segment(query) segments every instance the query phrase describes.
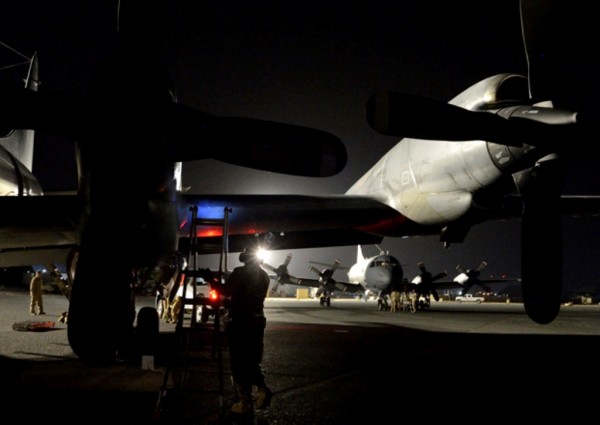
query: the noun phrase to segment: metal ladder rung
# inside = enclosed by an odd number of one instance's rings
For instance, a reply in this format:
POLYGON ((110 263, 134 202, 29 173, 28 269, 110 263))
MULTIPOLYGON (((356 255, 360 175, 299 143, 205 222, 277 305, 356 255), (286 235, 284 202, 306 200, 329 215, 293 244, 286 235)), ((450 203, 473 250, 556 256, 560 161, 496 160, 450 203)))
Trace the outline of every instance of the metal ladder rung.
POLYGON ((228 214, 232 210, 225 207, 223 219, 198 219, 198 207, 189 208, 192 213, 188 261, 188 269, 182 271, 185 283, 178 320, 175 330, 176 336, 176 350, 165 370, 155 410, 155 415, 162 415, 170 397, 166 395, 173 390, 184 395, 191 390, 187 385, 188 380, 200 377, 193 374, 200 375, 213 374, 218 379, 214 387, 199 387, 200 392, 217 394, 219 398, 219 415, 224 415, 224 377, 225 369, 224 365, 223 352, 227 345, 224 334, 223 319, 219 304, 215 306, 208 297, 189 298, 184 295, 188 284, 194 285, 194 295, 198 277, 203 277, 206 271, 197 270, 198 241, 197 226, 219 226, 223 229, 221 241, 221 262, 219 272, 219 279, 221 279, 223 267, 227 270, 226 262, 228 214), (197 326, 196 315, 198 306, 205 306, 211 304, 217 309, 212 326, 197 326), (186 305, 192 305, 192 316, 189 326, 184 326, 186 305), (179 385, 168 390, 168 384, 175 376, 178 371, 179 385), (209 357, 199 356, 199 351, 211 353, 209 357), (200 360, 210 364, 200 364, 201 368, 195 368, 200 360), (216 370, 210 370, 211 362, 214 369, 216 362, 216 370), (188 283, 189 278, 193 279, 188 283))
POLYGON ((197 218, 193 220, 194 225, 207 226, 223 226, 226 220, 222 219, 201 218, 197 218))

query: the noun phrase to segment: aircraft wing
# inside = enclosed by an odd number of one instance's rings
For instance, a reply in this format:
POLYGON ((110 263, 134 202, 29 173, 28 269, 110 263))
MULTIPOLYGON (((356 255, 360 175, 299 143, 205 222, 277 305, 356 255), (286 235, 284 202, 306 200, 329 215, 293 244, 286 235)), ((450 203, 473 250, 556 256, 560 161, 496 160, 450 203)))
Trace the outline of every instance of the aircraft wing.
MULTIPOLYGON (((336 291, 351 293, 364 292, 365 288, 361 284, 345 282, 336 281, 334 285, 336 291)), ((295 281, 283 282, 279 282, 282 284, 290 284, 299 286, 315 288, 319 288, 323 286, 321 282, 317 279, 305 278, 295 278, 295 281)))
MULTIPOLYGON (((246 248, 258 245, 265 246, 272 250, 308 248, 380 243, 383 238, 378 232, 379 227, 384 228, 394 220, 405 220, 407 231, 418 226, 403 217, 395 210, 382 203, 367 197, 341 195, 325 196, 280 195, 191 195, 183 194, 182 208, 188 209, 192 206, 198 206, 198 218, 223 218, 224 208, 231 208, 228 220, 228 246, 230 251, 240 251, 246 248)), ((198 228, 200 254, 219 253, 221 248, 221 228, 208 226, 198 228)), ((185 222, 181 228, 180 249, 186 252, 186 245, 189 241, 189 223, 185 222)))
MULTIPOLYGON (((222 218, 224 209, 231 208, 228 231, 228 251, 240 251, 249 246, 266 245, 272 250, 311 248, 338 246, 377 244, 385 237, 394 237, 420 235, 439 235, 443 227, 423 226, 412 221, 384 203, 370 197, 339 194, 314 196, 302 195, 197 195, 182 194, 181 208, 188 209, 195 204, 199 209, 199 217, 212 218, 222 218)), ((565 195, 561 199, 562 216, 600 215, 600 196, 565 195)), ((200 254, 220 253, 221 248, 221 233, 215 228, 199 229, 200 254)), ((521 196, 512 195, 506 198, 504 207, 491 213, 486 219, 518 219, 522 212, 521 196)), ((185 252, 189 237, 189 222, 183 222, 180 231, 180 249, 185 252)), ((182 210, 181 215, 185 216, 187 210, 182 210)), ((472 226, 482 220, 476 219, 472 226)))
MULTIPOLYGON (((464 288, 464 285, 459 282, 455 280, 452 281, 447 280, 443 281, 433 282, 433 288, 437 290, 444 290, 457 289, 464 288)), ((520 283, 520 279, 514 278, 508 278, 506 279, 481 279, 474 285, 482 285, 497 284, 504 283, 502 284, 516 283, 520 283)))
POLYGON ((345 292, 350 293, 364 292, 365 288, 360 284, 356 283, 343 282, 337 281, 336 282, 335 286, 337 291, 345 292))
MULTIPOLYGON (((309 196, 305 195, 201 195, 181 194, 178 203, 180 214, 180 248, 184 253, 188 249, 190 232, 189 207, 199 206, 199 218, 223 218, 224 208, 230 208, 228 232, 228 251, 236 252, 257 244, 266 244, 271 250, 294 249, 381 243, 384 236, 409 236, 415 234, 437 234, 441 229, 427 228, 411 221, 383 203, 369 197, 342 195, 309 196), (393 235, 386 233, 386 228, 401 229, 393 235)), ((82 203, 76 195, 46 195, 25 197, 0 197, 0 210, 3 214, 0 224, 0 266, 5 267, 32 263, 30 259, 18 264, 14 257, 29 252, 35 256, 35 251, 69 249, 77 245, 82 203)), ((562 196, 562 205, 563 216, 600 215, 600 196, 562 196)), ((222 246, 222 228, 199 227, 200 254, 220 253, 222 246)), ((521 207, 519 196, 511 196, 507 201, 505 217, 515 217, 521 207)), ((123 213, 124 220, 135 219, 123 213)))
POLYGON ((64 262, 69 251, 78 244, 78 228, 81 211, 81 205, 77 196, 63 195, 59 196, 49 195, 48 196, 0 197, 0 209, 2 216, 0 223, 0 267, 7 267, 56 262, 64 262))
MULTIPOLYGON (((380 243, 383 237, 376 234, 376 228, 398 217, 398 212, 379 202, 366 197, 356 197, 341 195, 327 196, 273 195, 180 195, 177 206, 181 220, 179 224, 180 250, 186 252, 189 245, 191 206, 199 207, 199 218, 223 218, 225 207, 230 209, 228 229, 228 250, 233 252, 240 251, 249 246, 266 245, 273 250, 380 243)), ((70 249, 78 244, 78 233, 81 223, 83 202, 75 195, 45 195, 26 197, 0 197, 0 210, 3 214, 0 224, 0 266, 24 265, 39 263, 29 258, 20 265, 7 258, 11 255, 30 253, 35 257, 35 252, 42 249, 70 249)), ((222 248, 222 227, 198 226, 200 254, 220 253, 222 248)), ((124 211, 122 220, 136 220, 124 211)))

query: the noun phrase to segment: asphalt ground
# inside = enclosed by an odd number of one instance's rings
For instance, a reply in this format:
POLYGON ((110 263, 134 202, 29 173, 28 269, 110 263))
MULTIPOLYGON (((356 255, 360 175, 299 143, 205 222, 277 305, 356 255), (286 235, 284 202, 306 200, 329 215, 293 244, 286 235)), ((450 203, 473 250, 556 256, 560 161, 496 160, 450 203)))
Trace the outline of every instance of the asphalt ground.
MULTIPOLYGON (((161 322, 159 350, 151 358, 155 370, 144 369, 138 362, 122 362, 106 367, 84 366, 71 351, 67 341, 66 326, 56 320, 68 307, 67 299, 59 295, 45 295, 46 316, 29 316, 27 292, 0 290, 0 368, 4 417, 31 423, 69 424, 74 423, 207 424, 255 423, 266 424, 343 424, 400 423, 405 420, 459 419, 468 422, 487 420, 559 420, 559 414, 579 422, 596 415, 600 327, 600 306, 564 306, 557 320, 547 325, 534 324, 525 314, 521 304, 492 304, 470 305, 447 302, 433 304, 430 310, 415 313, 378 311, 375 301, 333 300, 331 307, 321 307, 316 300, 270 299, 266 302, 267 325, 263 366, 274 395, 271 406, 250 418, 235 417, 227 413, 232 396, 229 381, 226 346, 223 351, 223 375, 215 374, 219 363, 214 357, 197 359, 195 365, 204 368, 188 374, 186 390, 178 389, 180 367, 168 368, 175 339, 174 325, 161 322), (55 321, 54 328, 45 332, 13 330, 12 324, 31 320, 55 321), (222 390, 214 391, 214 376, 224 378, 222 390)), ((138 306, 153 305, 153 298, 138 299, 138 306)), ((198 353, 207 346, 198 343, 198 353)))

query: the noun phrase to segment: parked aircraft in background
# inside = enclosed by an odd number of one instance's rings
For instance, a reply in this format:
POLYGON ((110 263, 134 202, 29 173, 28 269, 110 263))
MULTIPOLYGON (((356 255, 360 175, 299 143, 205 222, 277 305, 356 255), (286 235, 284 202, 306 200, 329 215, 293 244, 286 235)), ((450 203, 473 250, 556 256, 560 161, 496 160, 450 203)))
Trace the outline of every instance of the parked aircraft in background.
MULTIPOLYGON (((0 102, 0 128, 31 128, 77 139, 80 188, 79 197, 0 197, 0 211, 11 211, 3 221, 1 249, 33 249, 42 242, 57 242, 41 238, 35 232, 48 229, 30 225, 72 219, 64 232, 75 236, 79 251, 69 314, 69 341, 75 353, 86 361, 110 361, 131 331, 131 269, 156 263, 176 250, 189 250, 190 206, 198 206, 199 218, 222 218, 224 210, 231 209, 226 235, 221 224, 198 228, 199 254, 264 246, 273 250, 380 243, 384 238, 439 234, 443 244, 463 242, 471 227, 488 220, 514 218, 522 220, 522 282, 525 311, 537 324, 551 323, 559 312, 562 294, 562 269, 561 214, 600 213, 599 197, 561 195, 564 156, 587 155, 583 126, 596 120, 577 106, 560 110, 560 98, 553 99, 553 66, 561 63, 555 38, 547 39, 565 16, 548 9, 550 3, 521 1, 523 32, 529 63, 529 76, 499 73, 474 84, 446 104, 399 93, 372 96, 367 105, 367 120, 376 131, 403 138, 344 194, 325 196, 278 195, 182 195, 176 173, 181 161, 208 158, 269 171, 321 177, 337 173, 346 163, 345 150, 336 137, 312 129, 240 118, 215 117, 177 103, 158 60, 156 39, 160 9, 139 0, 122 0, 117 47, 109 62, 99 67, 86 96, 17 90, 5 92, 0 102), (45 210, 52 207, 54 217, 40 217, 31 211, 45 210), (111 297, 97 297, 99 286, 111 297), (97 272, 109 267, 110 279, 97 272), (99 309, 112 311, 111 315, 97 315, 99 309), (106 258, 106 247, 111 247, 112 257, 106 258)), ((349 283, 375 285, 382 294, 393 270, 403 271, 398 261, 385 253, 349 270, 349 283)))
POLYGON ((311 265, 308 269, 318 275, 319 279, 313 279, 289 275, 288 266, 293 255, 288 254, 284 262, 276 268, 266 263, 262 266, 275 274, 271 276, 280 284, 290 284, 318 288, 316 293, 321 305, 330 306, 332 294, 336 291, 355 293, 364 293, 365 296, 370 293, 377 295, 378 305, 386 307, 387 303, 387 296, 390 292, 389 288, 394 272, 397 279, 402 279, 402 267, 398 260, 392 256, 382 251, 377 255, 369 257, 363 255, 362 246, 358 244, 356 263, 349 267, 341 266, 338 259, 331 264, 327 264, 311 261, 311 263, 326 266, 321 270, 311 265), (336 280, 333 276, 336 270, 347 269, 347 281, 336 280))
POLYGON ((465 269, 462 265, 457 265, 456 269, 459 273, 451 281, 445 280, 440 280, 448 275, 447 270, 433 275, 425 268, 424 262, 419 262, 418 266, 421 271, 419 275, 415 276, 411 282, 420 299, 419 308, 429 307, 431 296, 436 301, 440 301, 439 291, 444 290, 459 290, 461 295, 465 295, 469 291, 475 286, 479 286, 487 293, 494 293, 489 284, 505 284, 515 282, 520 282, 520 279, 510 278, 495 278, 489 277, 483 279, 479 276, 488 263, 482 260, 478 267, 473 269, 465 269))

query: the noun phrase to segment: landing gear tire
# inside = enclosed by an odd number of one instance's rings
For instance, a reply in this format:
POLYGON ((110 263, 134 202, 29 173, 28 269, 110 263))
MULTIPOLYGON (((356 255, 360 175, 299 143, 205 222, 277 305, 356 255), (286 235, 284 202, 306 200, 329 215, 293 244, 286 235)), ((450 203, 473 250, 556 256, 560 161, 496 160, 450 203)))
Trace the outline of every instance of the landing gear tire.
MULTIPOLYGON (((135 311, 131 288, 131 274, 129 270, 122 269, 120 274, 114 266, 111 275, 103 281, 102 294, 99 293, 97 272, 84 275, 79 267, 76 279, 73 285, 69 306, 67 334, 70 346, 81 361, 89 365, 107 365, 115 363, 125 345, 132 339, 134 331, 135 311), (110 296, 102 296, 105 292, 110 296)), ((87 265, 86 270, 99 270, 100 266, 87 265)), ((81 255, 78 262, 82 260, 81 255)))
POLYGON ((201 315, 200 320, 201 318, 201 323, 207 323, 209 319, 210 315, 210 311, 206 306, 202 306, 201 311, 201 315))
POLYGON ((319 301, 321 306, 325 306, 330 307, 331 305, 331 301, 330 297, 326 296, 322 296, 319 301))
POLYGON ((159 331, 159 316, 157 310, 152 307, 142 307, 138 313, 135 334, 136 332, 136 351, 140 353, 140 355, 153 355, 157 352, 159 331))

